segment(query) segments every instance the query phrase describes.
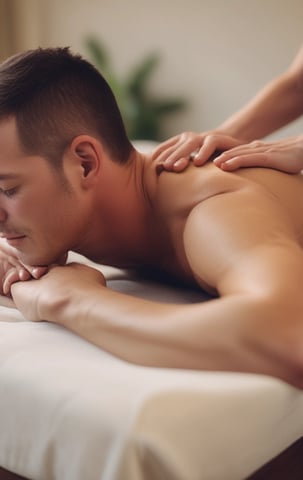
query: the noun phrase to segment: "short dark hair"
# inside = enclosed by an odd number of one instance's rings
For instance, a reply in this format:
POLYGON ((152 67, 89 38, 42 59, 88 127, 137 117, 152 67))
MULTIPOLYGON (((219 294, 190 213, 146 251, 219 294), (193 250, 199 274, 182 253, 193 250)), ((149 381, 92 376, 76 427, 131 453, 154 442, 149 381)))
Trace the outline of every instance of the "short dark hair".
POLYGON ((109 86, 99 71, 90 63, 77 54, 72 54, 69 48, 40 48, 20 53, 9 58, 0 65, 0 120, 13 116, 16 120, 17 130, 22 148, 28 154, 36 154, 44 156, 50 160, 56 167, 60 167, 63 153, 75 136, 82 134, 89 134, 94 135, 101 140, 113 159, 122 163, 128 160, 132 147, 126 133, 122 118, 114 96, 109 86))

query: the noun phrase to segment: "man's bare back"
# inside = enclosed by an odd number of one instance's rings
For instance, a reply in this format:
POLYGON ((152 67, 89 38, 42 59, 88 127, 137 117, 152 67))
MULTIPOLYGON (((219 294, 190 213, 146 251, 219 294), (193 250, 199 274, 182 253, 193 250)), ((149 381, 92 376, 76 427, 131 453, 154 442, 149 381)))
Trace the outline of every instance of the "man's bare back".
MULTIPOLYGON (((183 279, 186 277, 189 282, 193 280, 193 272, 185 256, 183 237, 185 224, 191 211, 195 206, 208 200, 212 197, 217 197, 228 192, 232 195, 236 192, 248 188, 255 192, 244 208, 248 210, 251 202, 260 209, 260 215, 263 211, 262 205, 265 197, 270 197, 276 208, 275 216, 286 216, 291 227, 294 231, 299 244, 303 247, 303 218, 302 213, 303 207, 303 175, 291 175, 270 169, 258 168, 243 169, 232 173, 223 172, 211 163, 199 170, 191 165, 181 174, 173 174, 161 170, 157 184, 157 189, 154 193, 153 204, 158 215, 168 223, 169 227, 168 232, 171 242, 171 255, 165 247, 169 246, 169 239, 165 240, 162 253, 158 251, 159 261, 163 254, 162 268, 183 279)), ((198 284, 213 294, 215 285, 207 284, 203 278, 198 278, 198 284)), ((200 243, 201 256, 206 255, 210 246, 200 243)), ((220 238, 220 249, 224 250, 224 238, 220 238)), ((269 226, 273 218, 264 218, 269 226)), ((251 222, 247 214, 247 223, 251 222)), ((224 208, 224 202, 222 198, 222 208, 224 208)), ((264 219, 262 214, 262 223, 264 219)))

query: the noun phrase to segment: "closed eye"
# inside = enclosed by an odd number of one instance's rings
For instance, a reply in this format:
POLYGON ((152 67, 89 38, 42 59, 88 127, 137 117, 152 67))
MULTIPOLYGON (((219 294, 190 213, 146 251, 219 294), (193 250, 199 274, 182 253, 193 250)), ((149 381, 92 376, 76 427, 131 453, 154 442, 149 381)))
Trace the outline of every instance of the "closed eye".
POLYGON ((5 189, 7 190, 1 189, 0 188, 0 192, 7 197, 10 198, 12 197, 17 193, 18 187, 13 187, 15 188, 5 189))

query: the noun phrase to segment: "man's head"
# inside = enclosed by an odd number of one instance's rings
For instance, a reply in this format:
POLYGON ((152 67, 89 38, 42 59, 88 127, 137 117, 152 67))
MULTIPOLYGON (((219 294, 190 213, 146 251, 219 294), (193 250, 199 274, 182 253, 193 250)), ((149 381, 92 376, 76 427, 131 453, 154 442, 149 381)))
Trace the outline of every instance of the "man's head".
POLYGON ((14 56, 0 66, 0 231, 10 244, 17 248, 19 257, 23 262, 35 265, 52 263, 68 250, 91 241, 99 216, 103 229, 102 215, 98 208, 107 202, 99 199, 104 187, 108 184, 105 172, 118 169, 130 158, 132 147, 126 135, 123 123, 112 92, 103 78, 94 67, 79 56, 71 54, 68 49, 38 49, 14 56))
POLYGON ((38 49, 15 55, 0 65, 0 121, 14 116, 21 146, 26 154, 43 156, 49 160, 55 167, 60 168, 63 154, 65 150, 76 136, 83 134, 93 135, 100 140, 112 159, 116 160, 122 163, 127 161, 132 148, 126 134, 122 119, 112 91, 100 73, 88 62, 79 56, 71 54, 68 48, 57 48, 55 49, 38 49))

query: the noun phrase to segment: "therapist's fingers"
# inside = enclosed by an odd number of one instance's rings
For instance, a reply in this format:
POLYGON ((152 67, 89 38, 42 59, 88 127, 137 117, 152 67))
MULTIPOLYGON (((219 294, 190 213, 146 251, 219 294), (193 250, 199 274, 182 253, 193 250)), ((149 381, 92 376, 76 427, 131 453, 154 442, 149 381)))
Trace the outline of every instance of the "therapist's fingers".
POLYGON ((204 134, 200 134, 192 132, 183 132, 183 133, 168 140, 169 141, 164 142, 154 151, 153 158, 157 163, 162 164, 165 169, 169 171, 180 171, 184 169, 192 159, 192 155, 198 151, 204 139, 204 134))
POLYGON ((206 137, 201 147, 194 157, 193 160, 194 165, 200 166, 207 162, 212 156, 218 152, 231 149, 241 144, 241 142, 235 138, 220 134, 211 134, 206 137))
POLYGON ((163 163, 175 150, 176 146, 178 143, 180 139, 180 135, 175 135, 177 136, 172 137, 165 141, 159 144, 159 146, 154 149, 152 154, 152 158, 153 160, 157 160, 159 163, 163 163))
POLYGON ((196 167, 202 166, 222 150, 227 150, 241 144, 240 140, 218 133, 212 133, 205 136, 203 135, 196 135, 187 140, 187 142, 177 149, 175 151, 164 163, 165 170, 167 169, 166 165, 169 164, 170 169, 177 172, 185 169, 191 160, 196 167), (179 156, 178 160, 175 161, 175 156, 179 156), (170 163, 174 161, 174 164, 170 163))
POLYGON ((294 174, 298 173, 302 170, 303 166, 302 147, 300 142, 300 138, 292 138, 268 144, 260 142, 252 142, 246 145, 242 145, 224 152, 214 160, 215 165, 216 165, 222 169, 231 171, 241 167, 262 167, 271 168, 294 174))
POLYGON ((178 172, 184 170, 192 160, 195 166, 201 166, 205 163, 217 152, 233 148, 241 144, 240 141, 232 137, 213 131, 203 132, 205 133, 184 132, 162 143, 154 150, 152 158, 159 164, 163 165, 165 170, 178 172))
POLYGON ((270 168, 293 174, 301 172, 302 167, 302 163, 301 159, 293 157, 288 159, 286 156, 279 154, 273 154, 261 152, 259 153, 251 153, 239 155, 234 156, 226 160, 224 156, 217 157, 214 161, 215 165, 223 170, 228 171, 233 171, 239 168, 252 167, 259 167, 270 168))
POLYGON ((180 158, 179 158, 175 161, 173 160, 167 164, 165 162, 164 166, 166 170, 177 172, 181 172, 186 169, 188 165, 190 162, 190 158, 188 157, 182 157, 180 158))
MULTIPOLYGON (((181 145, 178 147, 174 144, 174 151, 164 162, 164 168, 168 170, 169 169, 175 171, 181 171, 185 169, 191 160, 195 166, 202 166, 216 154, 221 151, 228 150, 241 145, 241 141, 229 136, 219 133, 212 132, 208 134, 194 134, 191 132, 187 132, 183 138, 181 145)), ((181 142, 181 136, 179 141, 181 142)))
POLYGON ((236 155, 231 157, 227 159, 223 154, 214 159, 214 164, 223 170, 229 171, 233 171, 239 168, 244 167, 264 167, 271 168, 270 159, 267 154, 261 153, 250 153, 248 154, 236 155))

